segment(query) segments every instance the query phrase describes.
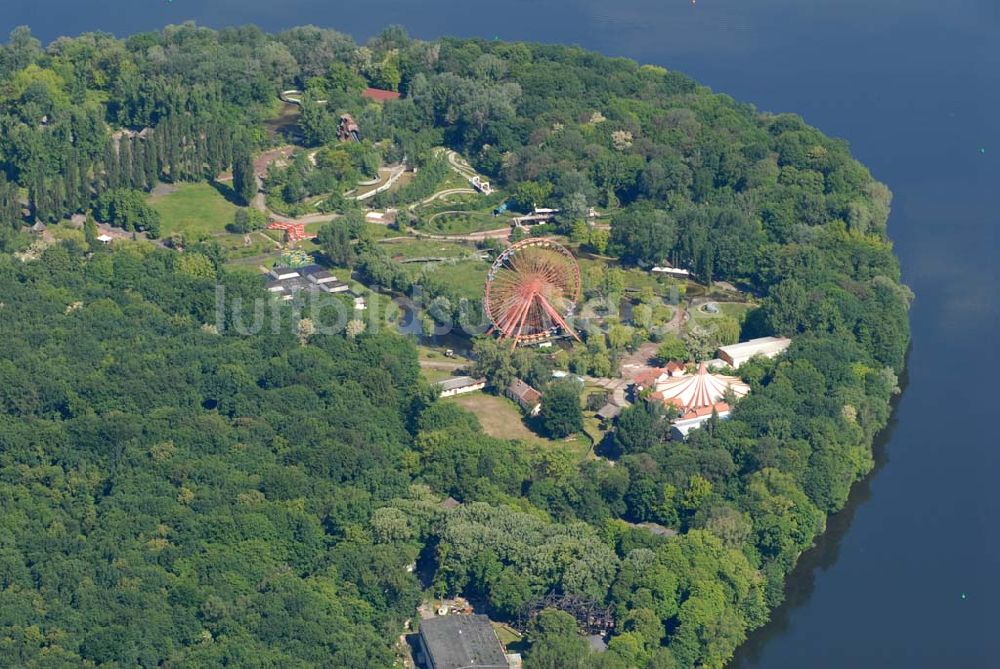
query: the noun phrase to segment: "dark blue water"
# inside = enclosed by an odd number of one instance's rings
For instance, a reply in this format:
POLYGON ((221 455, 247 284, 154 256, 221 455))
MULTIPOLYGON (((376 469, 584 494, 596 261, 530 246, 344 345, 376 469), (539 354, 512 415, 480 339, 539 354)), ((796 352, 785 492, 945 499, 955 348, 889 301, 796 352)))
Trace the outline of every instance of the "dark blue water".
POLYGON ((349 3, 326 0, 3 0, 0 33, 25 22, 46 42, 61 34, 100 29, 122 35, 192 18, 212 26, 252 22, 270 30, 307 23, 336 28, 363 40, 389 23, 405 24, 414 36, 429 38, 445 34, 572 43, 681 70, 720 91, 772 111, 795 111, 829 134, 847 138, 859 158, 896 192, 890 227, 907 281, 918 296, 911 313, 914 337, 907 386, 880 454, 881 466, 855 493, 817 549, 806 555, 789 584, 789 603, 776 613, 774 622, 751 639, 734 664, 741 669, 866 668, 908 669, 1000 666, 997 604, 1000 600, 1000 499, 995 484, 1000 474, 997 397, 1000 375, 996 353, 998 314, 996 258, 1000 245, 1000 0, 698 0, 647 0, 469 3, 447 0, 364 0, 349 3))

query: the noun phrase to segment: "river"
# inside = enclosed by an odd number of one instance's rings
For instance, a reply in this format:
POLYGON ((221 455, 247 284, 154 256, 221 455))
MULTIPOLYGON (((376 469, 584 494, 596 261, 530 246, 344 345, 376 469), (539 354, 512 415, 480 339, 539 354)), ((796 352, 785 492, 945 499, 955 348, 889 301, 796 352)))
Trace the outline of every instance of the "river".
POLYGON ((996 264, 1000 202, 1000 6, 999 0, 619 0, 471 3, 452 0, 276 1, 254 0, 4 0, 0 32, 28 23, 45 42, 61 34, 100 29, 121 35, 191 18, 211 26, 253 22, 269 30, 308 23, 337 28, 363 40, 389 23, 404 24, 414 36, 431 38, 442 34, 571 43, 684 71, 709 86, 769 111, 796 111, 827 133, 848 139, 856 156, 896 193, 890 228, 906 279, 917 295, 911 314, 914 335, 905 390, 878 451, 880 466, 869 479, 857 485, 846 510, 830 520, 830 531, 804 559, 788 583, 788 600, 768 626, 753 635, 732 665, 739 669, 863 668, 902 669, 999 666, 1000 537, 996 530, 1000 499, 994 487, 1000 467, 1000 452, 993 422, 1000 369, 993 339, 1000 324, 996 264))

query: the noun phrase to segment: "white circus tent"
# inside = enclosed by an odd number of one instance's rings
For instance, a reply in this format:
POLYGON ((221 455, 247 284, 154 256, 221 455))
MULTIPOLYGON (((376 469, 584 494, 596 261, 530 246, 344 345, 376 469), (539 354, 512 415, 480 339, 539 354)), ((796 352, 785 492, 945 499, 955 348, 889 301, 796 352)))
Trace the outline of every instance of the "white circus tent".
POLYGON ((656 380, 651 397, 676 406, 683 416, 710 414, 713 409, 720 411, 728 411, 729 407, 725 402, 727 389, 731 390, 737 400, 750 393, 750 387, 737 377, 710 373, 703 362, 696 373, 672 377, 662 376, 656 380))

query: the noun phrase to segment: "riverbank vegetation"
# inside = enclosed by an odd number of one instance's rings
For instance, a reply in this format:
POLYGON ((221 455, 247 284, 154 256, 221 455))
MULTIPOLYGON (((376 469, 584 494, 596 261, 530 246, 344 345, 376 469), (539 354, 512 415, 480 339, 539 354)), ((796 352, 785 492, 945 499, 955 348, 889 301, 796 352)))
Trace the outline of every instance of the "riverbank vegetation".
MULTIPOLYGON (((476 40, 419 41, 392 27, 362 46, 334 31, 305 26, 270 36, 251 26, 214 31, 187 24, 118 40, 100 33, 60 39, 45 48, 20 28, 0 50, 0 252, 0 665, 34 667, 393 666, 395 642, 423 594, 466 594, 497 618, 514 621, 527 604, 550 593, 582 596, 612 609, 616 622, 607 653, 593 654, 566 613, 545 613, 528 628, 525 667, 719 668, 782 599, 784 578, 872 464, 871 440, 886 423, 909 341, 907 293, 886 230, 891 193, 834 141, 791 114, 769 115, 704 88, 683 74, 569 47, 476 40), (626 409, 596 458, 489 437, 472 414, 434 398, 408 340, 372 328, 317 335, 307 314, 276 305, 256 335, 216 312, 216 285, 247 303, 267 297, 256 278, 226 268, 226 249, 212 241, 188 244, 182 253, 140 242, 107 247, 86 233, 48 242, 29 227, 89 212, 132 230, 170 231, 178 224, 169 208, 144 206, 141 194, 160 182, 209 181, 270 141, 264 126, 280 90, 301 89, 304 142, 318 149, 315 167, 304 153, 268 176, 269 194, 296 205, 323 189, 309 181, 371 175, 375 155, 423 166, 402 194, 425 198, 448 174, 434 147, 447 145, 521 204, 561 209, 552 227, 615 258, 584 263, 586 290, 621 295, 626 277, 665 260, 690 269, 703 285, 722 280, 745 286, 760 308, 721 314, 718 336, 793 335, 787 355, 738 370, 753 389, 726 421, 711 421, 684 442, 668 441, 662 415, 645 403, 626 409), (341 150, 331 134, 341 113, 352 113, 370 144, 341 150), (399 90, 403 99, 375 104, 360 96, 364 84, 399 90), (588 208, 610 212, 610 230, 591 229, 588 208), (645 521, 677 532, 651 533, 645 521), (31 245, 34 261, 14 259, 31 245)), ((352 266, 364 281, 407 292, 416 282, 441 312, 455 311, 475 287, 471 271, 458 282, 443 263, 431 272, 413 271, 372 240, 359 213, 350 211, 322 231, 319 243, 333 263, 352 266)), ((588 340, 577 371, 601 372, 634 333, 621 329, 588 340)), ((553 436, 580 429, 576 414, 544 417, 553 436)), ((671 284, 648 279, 638 300, 651 309, 671 284)))

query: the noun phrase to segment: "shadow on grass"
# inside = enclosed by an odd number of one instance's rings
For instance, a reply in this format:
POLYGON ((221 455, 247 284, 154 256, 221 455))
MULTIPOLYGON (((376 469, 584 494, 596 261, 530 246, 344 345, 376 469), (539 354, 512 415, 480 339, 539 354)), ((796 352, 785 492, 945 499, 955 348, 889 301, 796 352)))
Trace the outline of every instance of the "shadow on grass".
POLYGON ((600 442, 595 445, 594 451, 597 456, 614 461, 618 460, 624 455, 614 438, 613 431, 606 432, 600 442))
POLYGON ((209 180, 208 183, 214 189, 229 203, 239 207, 245 206, 234 191, 232 187, 214 180, 209 180))

